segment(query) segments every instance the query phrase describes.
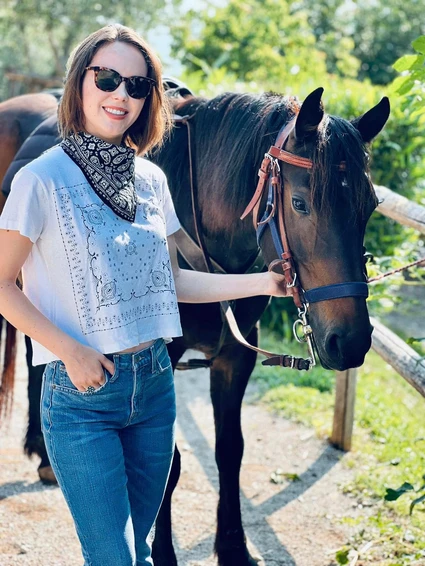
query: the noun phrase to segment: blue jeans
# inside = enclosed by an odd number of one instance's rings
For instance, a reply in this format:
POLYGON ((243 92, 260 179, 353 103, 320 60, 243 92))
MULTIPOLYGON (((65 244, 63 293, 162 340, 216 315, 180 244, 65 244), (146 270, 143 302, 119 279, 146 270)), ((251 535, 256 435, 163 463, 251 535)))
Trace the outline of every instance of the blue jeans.
POLYGON ((152 564, 151 547, 154 536, 154 523, 162 501, 174 451, 175 398, 172 367, 164 341, 160 338, 150 347, 133 354, 107 355, 116 364, 113 376, 105 370, 106 383, 92 393, 78 391, 69 379, 64 364, 60 361, 50 362, 45 368, 41 401, 42 427, 49 459, 74 520, 86 566, 138 566, 152 564))

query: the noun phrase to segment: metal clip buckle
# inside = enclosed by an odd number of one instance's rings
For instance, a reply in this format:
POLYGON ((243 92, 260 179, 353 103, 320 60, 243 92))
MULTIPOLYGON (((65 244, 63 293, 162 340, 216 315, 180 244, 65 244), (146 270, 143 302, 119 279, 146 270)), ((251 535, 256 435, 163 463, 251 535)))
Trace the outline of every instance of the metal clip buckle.
POLYGON ((297 284, 297 274, 296 271, 292 282, 293 283, 287 283, 287 288, 292 288, 296 286, 297 284))
POLYGON ((293 325, 293 333, 296 340, 300 343, 307 343, 309 354, 309 359, 310 365, 308 369, 316 365, 316 359, 314 350, 313 337, 313 332, 311 327, 308 323, 307 318, 307 306, 305 305, 297 310, 300 318, 295 321, 293 325), (298 328, 300 324, 302 328, 302 336, 298 333, 298 328))
POLYGON ((293 327, 293 333, 295 338, 297 342, 302 343, 306 342, 306 337, 304 333, 301 336, 296 329, 300 326, 301 326, 303 331, 304 325, 302 319, 298 319, 294 322, 293 327))

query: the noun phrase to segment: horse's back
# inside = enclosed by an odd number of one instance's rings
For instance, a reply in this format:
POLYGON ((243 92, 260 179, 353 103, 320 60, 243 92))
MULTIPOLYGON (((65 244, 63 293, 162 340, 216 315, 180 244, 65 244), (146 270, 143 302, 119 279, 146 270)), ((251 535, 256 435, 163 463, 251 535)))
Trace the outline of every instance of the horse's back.
MULTIPOLYGON (((0 103, 0 185, 6 174, 6 173, 18 150, 34 129, 44 120, 56 112, 58 104, 56 96, 48 93, 36 93, 17 96, 0 103)), ((0 209, 3 208, 4 200, 0 194, 0 209)))
POLYGON ((15 175, 21 168, 41 155, 45 151, 60 142, 60 138, 57 125, 57 117, 54 115, 43 121, 25 141, 7 170, 2 185, 2 192, 5 197, 9 194, 12 181, 15 175))
POLYGON ((13 143, 16 138, 20 146, 29 135, 42 121, 56 112, 58 104, 57 99, 53 94, 45 93, 36 93, 18 96, 7 100, 0 103, 0 140, 4 138, 13 143))

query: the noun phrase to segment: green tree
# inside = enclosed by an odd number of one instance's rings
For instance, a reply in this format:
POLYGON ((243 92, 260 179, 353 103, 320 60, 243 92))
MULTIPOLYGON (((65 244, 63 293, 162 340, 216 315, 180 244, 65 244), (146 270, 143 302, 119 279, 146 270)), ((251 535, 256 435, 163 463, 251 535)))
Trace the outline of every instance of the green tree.
POLYGON ((374 84, 387 84, 395 78, 396 74, 392 66, 396 60, 410 50, 411 42, 417 37, 425 33, 424 5, 422 0, 380 0, 376 2, 363 2, 357 1, 352 16, 352 25, 351 30, 355 45, 353 53, 362 63, 358 77, 361 81, 368 76, 374 84))
POLYGON ((317 44, 317 48, 326 54, 326 61, 327 71, 343 77, 348 77, 357 78, 361 63, 353 54, 355 46, 354 38, 348 33, 347 24, 347 3, 343 0, 323 0, 319 2, 315 0, 303 0, 301 4, 302 9, 308 14, 308 22, 315 36, 317 44))
MULTIPOLYGON (((108 22, 118 22, 132 27, 149 39, 149 34, 180 5, 181 0, 153 0, 141 3, 137 0, 66 0, 59 2, 55 0, 3 0, 0 6, 0 35, 2 39, 0 50, 0 77, 9 71, 55 77, 63 77, 67 59, 73 47, 86 36, 108 22)), ((0 79, 0 94, 3 98, 7 96, 6 83, 0 79)))
POLYGON ((291 0, 230 0, 226 6, 197 12, 192 9, 183 21, 172 28, 173 39, 172 52, 190 72, 199 70, 206 76, 214 69, 223 67, 238 80, 263 82, 267 80, 269 84, 277 81, 284 75, 295 75, 308 69, 313 73, 322 74, 326 71, 324 55, 316 50, 314 35, 308 23, 306 12, 298 9, 294 11, 291 0))
POLYGON ((342 0, 301 0, 301 6, 308 14, 308 21, 315 34, 318 48, 326 53, 328 71, 339 75, 356 77, 360 80, 367 78, 376 84, 387 84, 397 75, 392 67, 395 60, 408 51, 411 43, 416 36, 425 33, 425 25, 423 0, 411 0, 407 2, 400 0, 356 0, 349 2, 342 0))

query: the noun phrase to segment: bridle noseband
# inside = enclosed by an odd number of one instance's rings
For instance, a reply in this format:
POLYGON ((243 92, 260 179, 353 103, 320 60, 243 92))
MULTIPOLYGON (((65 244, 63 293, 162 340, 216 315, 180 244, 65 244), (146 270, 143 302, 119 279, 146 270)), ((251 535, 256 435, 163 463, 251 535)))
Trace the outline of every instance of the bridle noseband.
MULTIPOLYGON (((308 308, 310 304, 328 300, 349 297, 368 297, 368 286, 366 282, 349 282, 333 284, 314 288, 306 291, 301 287, 289 246, 284 219, 283 200, 283 186, 279 161, 307 169, 311 169, 315 166, 311 159, 297 156, 285 150, 284 146, 295 125, 296 117, 280 130, 275 143, 264 156, 258 175, 259 179, 256 190, 250 202, 240 218, 245 219, 252 211, 258 246, 266 228, 269 227, 274 245, 278 258, 272 261, 267 268, 272 272, 278 265, 282 269, 285 279, 287 288, 291 289, 294 302, 298 309, 299 319, 294 323, 293 332, 298 342, 307 342, 310 354, 309 365, 312 366, 316 364, 314 352, 313 333, 307 319, 308 308), (266 207, 262 217, 258 220, 259 208, 267 185, 267 198, 266 207), (297 330, 301 327, 302 334, 297 330)), ((269 366, 276 363, 272 357, 262 363, 269 366)), ((338 166, 338 170, 346 170, 345 162, 341 162, 338 166)))

